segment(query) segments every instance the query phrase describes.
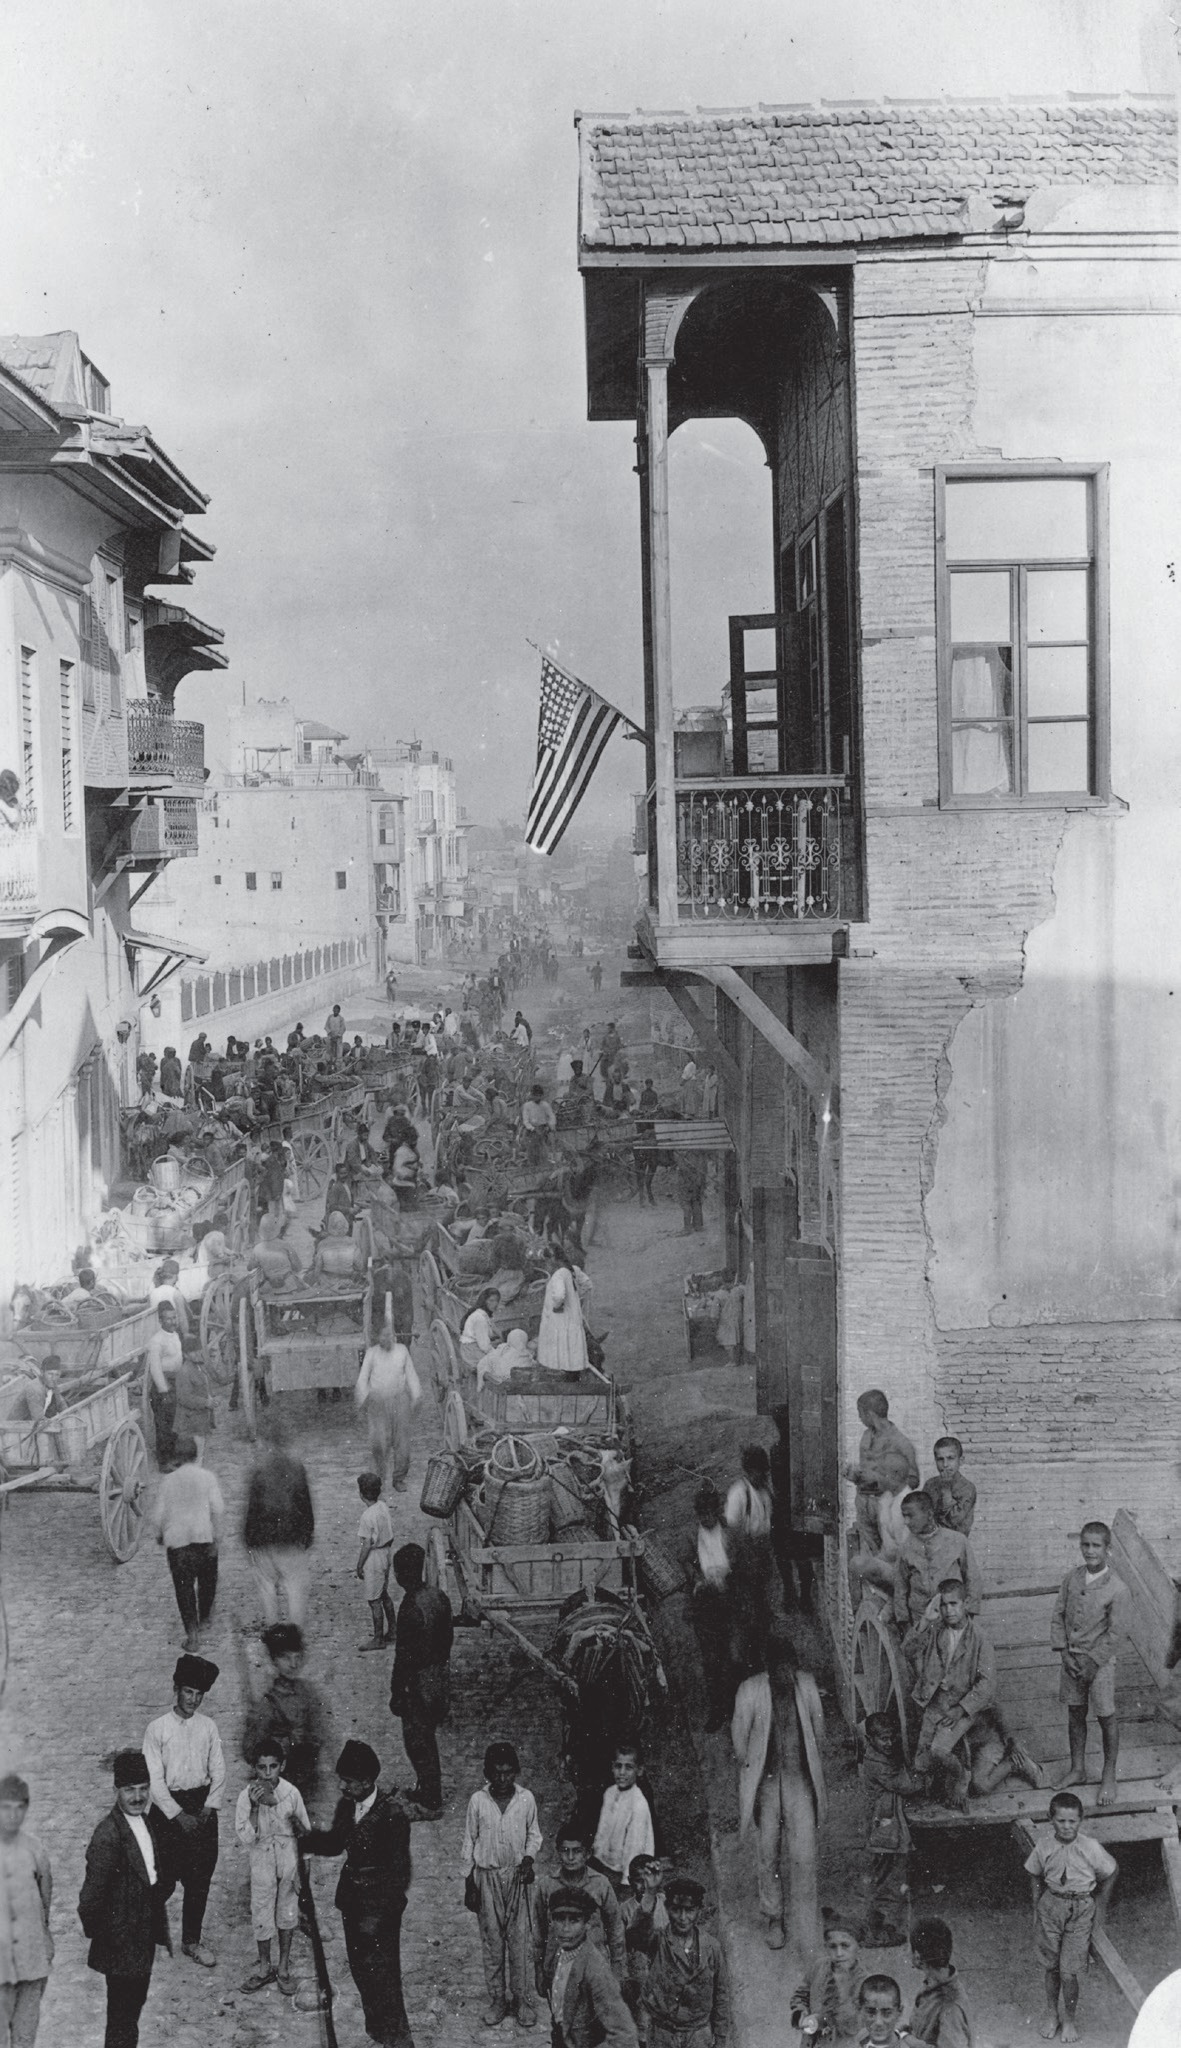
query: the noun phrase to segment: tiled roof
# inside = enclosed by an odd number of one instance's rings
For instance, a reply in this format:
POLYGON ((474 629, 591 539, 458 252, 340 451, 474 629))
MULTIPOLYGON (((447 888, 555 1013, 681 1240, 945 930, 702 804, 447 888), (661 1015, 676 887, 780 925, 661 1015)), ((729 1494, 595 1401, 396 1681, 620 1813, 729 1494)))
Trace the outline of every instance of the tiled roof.
POLYGON ((1035 188, 1095 185, 1171 185, 1176 180, 1176 113, 1173 101, 1148 97, 1117 99, 1079 97, 1060 101, 896 102, 578 117, 581 137, 580 244, 585 251, 823 245, 962 234, 970 229, 1020 223, 1020 205, 1035 188))

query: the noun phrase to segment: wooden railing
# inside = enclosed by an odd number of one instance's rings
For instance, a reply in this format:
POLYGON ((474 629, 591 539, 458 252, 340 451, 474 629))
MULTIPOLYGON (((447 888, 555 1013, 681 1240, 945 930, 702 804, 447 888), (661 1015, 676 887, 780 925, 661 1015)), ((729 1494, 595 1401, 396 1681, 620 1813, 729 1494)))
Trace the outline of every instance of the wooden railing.
POLYGON ((155 703, 132 699, 126 705, 129 769, 132 777, 201 785, 204 781, 204 727, 200 722, 177 720, 155 703))

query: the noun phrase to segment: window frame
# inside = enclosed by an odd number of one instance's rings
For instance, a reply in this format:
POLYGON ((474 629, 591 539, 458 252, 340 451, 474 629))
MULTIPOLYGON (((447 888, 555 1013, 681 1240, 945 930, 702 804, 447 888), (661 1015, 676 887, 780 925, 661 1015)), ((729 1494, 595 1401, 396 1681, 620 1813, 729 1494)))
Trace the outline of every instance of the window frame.
POLYGON ((245 887, 247 891, 253 893, 257 892, 257 879, 258 871, 245 871, 245 887))
POLYGON ((335 888, 338 892, 347 890, 348 880, 348 869, 334 871, 335 875, 335 888))
POLYGON ((272 892, 280 892, 283 887, 283 870, 272 870, 270 873, 270 887, 272 892))
MULTIPOLYGON (((1109 462, 1008 461, 935 464, 935 559, 939 804, 944 809, 1068 810, 1102 808, 1111 802, 1110 703, 1109 462), (1036 559, 949 564, 946 543, 946 485, 969 481, 1059 481, 1082 480, 1089 484, 1091 657, 1090 710, 1093 791, 1089 792, 956 793, 952 785, 952 744, 950 594, 950 567, 1017 572, 1023 586, 1028 569, 1047 565, 1036 559)), ((1014 745, 1023 751, 1028 723, 1018 671, 1022 663, 1021 650, 1014 644, 1014 745)))

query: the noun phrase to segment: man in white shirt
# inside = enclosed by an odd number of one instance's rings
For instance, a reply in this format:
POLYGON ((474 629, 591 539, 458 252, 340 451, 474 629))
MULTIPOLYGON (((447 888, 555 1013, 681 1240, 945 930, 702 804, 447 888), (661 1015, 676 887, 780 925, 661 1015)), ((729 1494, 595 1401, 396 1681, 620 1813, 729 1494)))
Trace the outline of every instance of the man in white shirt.
POLYGON ((368 1430, 370 1469, 380 1476, 384 1485, 398 1491, 404 1490, 410 1463, 410 1433, 412 1412, 421 1398, 421 1387, 409 1349, 397 1340, 392 1326, 387 1320, 375 1344, 366 1349, 355 1391, 356 1407, 364 1412, 368 1430))
POLYGON ((164 1895, 167 1900, 179 1882, 183 1892, 182 1945, 184 1953, 203 1967, 213 1968, 217 1956, 201 1939, 208 1894, 218 1855, 218 1816, 226 1775, 221 1740, 215 1722, 199 1712, 204 1696, 219 1676, 219 1666, 188 1652, 178 1659, 174 1672, 174 1705, 170 1711, 148 1725, 142 1748, 148 1764, 153 1804, 168 1821, 168 1866, 164 1895))
POLYGON ((182 1363, 183 1352, 176 1310, 171 1300, 162 1300, 157 1307, 158 1328, 146 1347, 149 1398, 155 1431, 157 1460, 162 1470, 168 1470, 174 1461, 175 1447, 176 1376, 182 1363))
POLYGON ((165 1548, 180 1615, 185 1627, 185 1649, 191 1651, 198 1647, 200 1631, 209 1621, 216 1593, 218 1574, 218 1544, 226 1510, 217 1476, 197 1462, 198 1448, 194 1438, 183 1436, 176 1438, 177 1467, 161 1479, 152 1511, 152 1523, 157 1542, 165 1548))

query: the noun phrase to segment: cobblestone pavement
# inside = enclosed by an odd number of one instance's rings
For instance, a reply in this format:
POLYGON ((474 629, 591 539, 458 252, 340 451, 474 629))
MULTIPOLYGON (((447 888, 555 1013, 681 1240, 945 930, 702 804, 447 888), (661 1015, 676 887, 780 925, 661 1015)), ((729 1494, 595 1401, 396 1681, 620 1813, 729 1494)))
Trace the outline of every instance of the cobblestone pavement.
MULTIPOLYGON (((94 1496, 15 1496, 3 1517, 3 1584, 13 1653, 0 1723, 2 1767, 19 1769, 31 1785, 30 1827, 47 1845, 55 1871, 57 1956, 45 2002, 40 2040, 49 2048, 86 2048, 102 2038, 103 1980, 89 1971, 75 1910, 89 1832, 112 1801, 108 1758, 114 1748, 139 1743, 148 1720, 168 1706, 181 1631, 163 1553, 147 1542, 128 1566, 116 1567, 103 1546, 94 1496)), ((414 1877, 403 1937, 407 2003, 418 2040, 463 2044, 478 2037, 483 1996, 474 1921, 463 1909, 457 1869, 465 1799, 479 1780, 483 1747, 493 1734, 511 1732, 538 1797, 549 1842, 565 1808, 555 1772, 556 1716, 544 1682, 500 1640, 462 1629, 454 1658, 456 1712, 441 1741, 447 1806, 442 1821, 413 1828, 414 1877)), ((237 1533, 251 1451, 234 1417, 221 1415, 208 1455, 226 1494, 229 1513, 214 1624, 206 1647, 222 1673, 206 1704, 221 1728, 229 1765, 218 1866, 206 1926, 219 1966, 206 1973, 180 1954, 157 1963, 141 2033, 145 2046, 166 2041, 176 2048, 242 2048, 280 2038, 296 2045, 319 2042, 319 2020, 293 2010, 273 1986, 252 1996, 238 1990, 253 1960, 245 1856, 232 1837, 232 1808, 247 1774, 236 1752, 242 1705, 232 1624, 256 1635, 261 1620, 237 1533)), ((379 1751, 388 1782, 409 1782, 398 1725, 387 1712, 389 1655, 359 1656, 369 1616, 356 1578, 357 1473, 365 1467, 363 1439, 349 1403, 321 1407, 312 1396, 285 1396, 318 1511, 308 1673, 332 1702, 335 1739, 361 1735, 379 1751)), ((332 1975, 341 2048, 366 2040, 331 1900, 337 1864, 317 1864, 316 1886, 332 1975)), ((422 1404, 408 1491, 395 1499, 397 1540, 422 1536, 417 1503, 423 1466, 439 1427, 430 1396, 422 1404)), ((298 1936, 299 1974, 311 1980, 310 1951, 298 1936)), ((171 1908, 176 1939, 180 1905, 171 1908)))

